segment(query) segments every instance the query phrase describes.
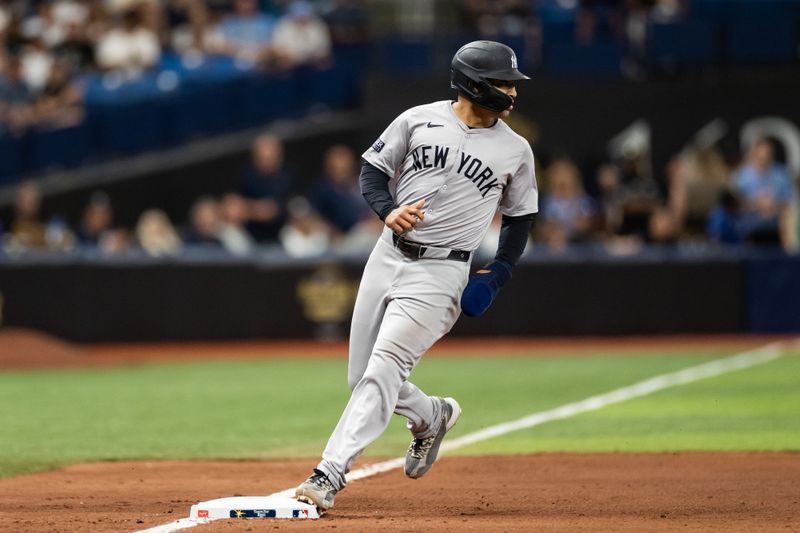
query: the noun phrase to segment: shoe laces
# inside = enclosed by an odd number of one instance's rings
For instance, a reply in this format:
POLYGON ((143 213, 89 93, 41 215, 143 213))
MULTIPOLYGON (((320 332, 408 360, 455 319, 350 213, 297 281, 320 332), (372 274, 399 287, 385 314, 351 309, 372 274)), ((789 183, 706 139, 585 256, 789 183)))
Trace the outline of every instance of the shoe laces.
POLYGON ((326 475, 322 472, 314 468, 314 473, 308 480, 308 482, 322 489, 327 490, 335 490, 332 484, 326 475))
POLYGON ((430 450, 435 440, 435 435, 430 437, 422 439, 414 439, 409 447, 409 451, 411 456, 416 459, 420 459, 427 454, 430 450))

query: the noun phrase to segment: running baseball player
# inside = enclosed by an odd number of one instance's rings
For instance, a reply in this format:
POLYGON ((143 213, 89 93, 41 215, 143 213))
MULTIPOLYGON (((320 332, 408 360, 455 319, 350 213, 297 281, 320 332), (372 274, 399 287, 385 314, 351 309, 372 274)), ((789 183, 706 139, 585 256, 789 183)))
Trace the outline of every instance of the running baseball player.
POLYGON ((423 476, 434 464, 444 435, 456 424, 462 409, 454 398, 430 396, 407 380, 425 352, 453 327, 461 311, 470 316, 483 315, 512 274, 513 267, 523 252, 539 204, 531 145, 502 122, 512 110, 517 95, 515 81, 530 79, 519 71, 513 49, 493 41, 476 41, 459 48, 451 63, 451 86, 458 90, 457 101, 441 101, 409 109, 396 118, 364 154, 360 180, 363 196, 386 226, 365 267, 355 305, 350 335, 348 381, 352 394, 313 474, 296 489, 296 498, 317 506, 322 513, 333 506, 335 495, 346 486, 345 476, 360 453, 384 432, 393 412, 405 417, 413 438, 406 455, 405 474, 413 479, 423 476), (469 272, 473 251, 479 246, 499 205, 502 215, 502 228, 496 258, 470 277, 469 272))

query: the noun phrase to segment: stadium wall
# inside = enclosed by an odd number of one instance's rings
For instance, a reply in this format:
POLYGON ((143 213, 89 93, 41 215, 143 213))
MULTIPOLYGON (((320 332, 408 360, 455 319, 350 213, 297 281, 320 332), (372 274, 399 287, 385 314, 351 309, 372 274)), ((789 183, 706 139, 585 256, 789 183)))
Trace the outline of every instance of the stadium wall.
MULTIPOLYGON (((364 260, 296 263, 230 260, 124 262, 118 259, 62 262, 0 262, 0 294, 4 325, 39 329, 74 341, 147 341, 276 338, 334 339, 346 336, 354 297, 364 260)), ((519 264, 511 289, 502 292, 492 309, 481 319, 462 318, 453 330, 455 336, 538 335, 590 335, 800 331, 800 258, 776 257, 772 258, 667 260, 629 259, 601 261, 536 260, 519 264)))

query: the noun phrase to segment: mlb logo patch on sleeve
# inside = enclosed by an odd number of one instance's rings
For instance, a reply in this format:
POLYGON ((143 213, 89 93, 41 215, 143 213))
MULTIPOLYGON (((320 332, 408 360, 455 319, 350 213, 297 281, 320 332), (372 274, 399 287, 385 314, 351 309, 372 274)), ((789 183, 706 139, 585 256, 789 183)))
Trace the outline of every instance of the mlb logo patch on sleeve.
POLYGON ((373 145, 372 144, 372 148, 377 152, 380 152, 386 144, 380 139, 377 139, 373 145))

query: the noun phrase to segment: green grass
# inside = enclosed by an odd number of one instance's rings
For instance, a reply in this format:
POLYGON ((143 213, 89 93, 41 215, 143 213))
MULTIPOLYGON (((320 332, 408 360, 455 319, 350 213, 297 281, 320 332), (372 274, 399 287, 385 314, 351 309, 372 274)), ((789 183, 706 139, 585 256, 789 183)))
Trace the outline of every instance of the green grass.
MULTIPOLYGON (((321 451, 348 398, 344 354, 341 360, 302 360, 226 361, 149 365, 100 370, 0 372, 0 477, 36 471, 71 463, 101 460, 146 459, 314 457, 321 451)), ((524 453, 538 451, 620 451, 800 449, 800 357, 788 357, 757 367, 671 389, 561 421, 554 422, 466 447, 457 453, 524 453)), ((465 414, 453 432, 455 436, 621 387, 658 374, 673 371, 729 354, 732 350, 653 352, 638 356, 612 357, 594 356, 539 358, 503 357, 423 360, 412 379, 428 393, 454 395, 462 404, 465 414)), ((368 455, 402 455, 409 437, 402 420, 395 416, 386 433, 368 451, 368 455)))

